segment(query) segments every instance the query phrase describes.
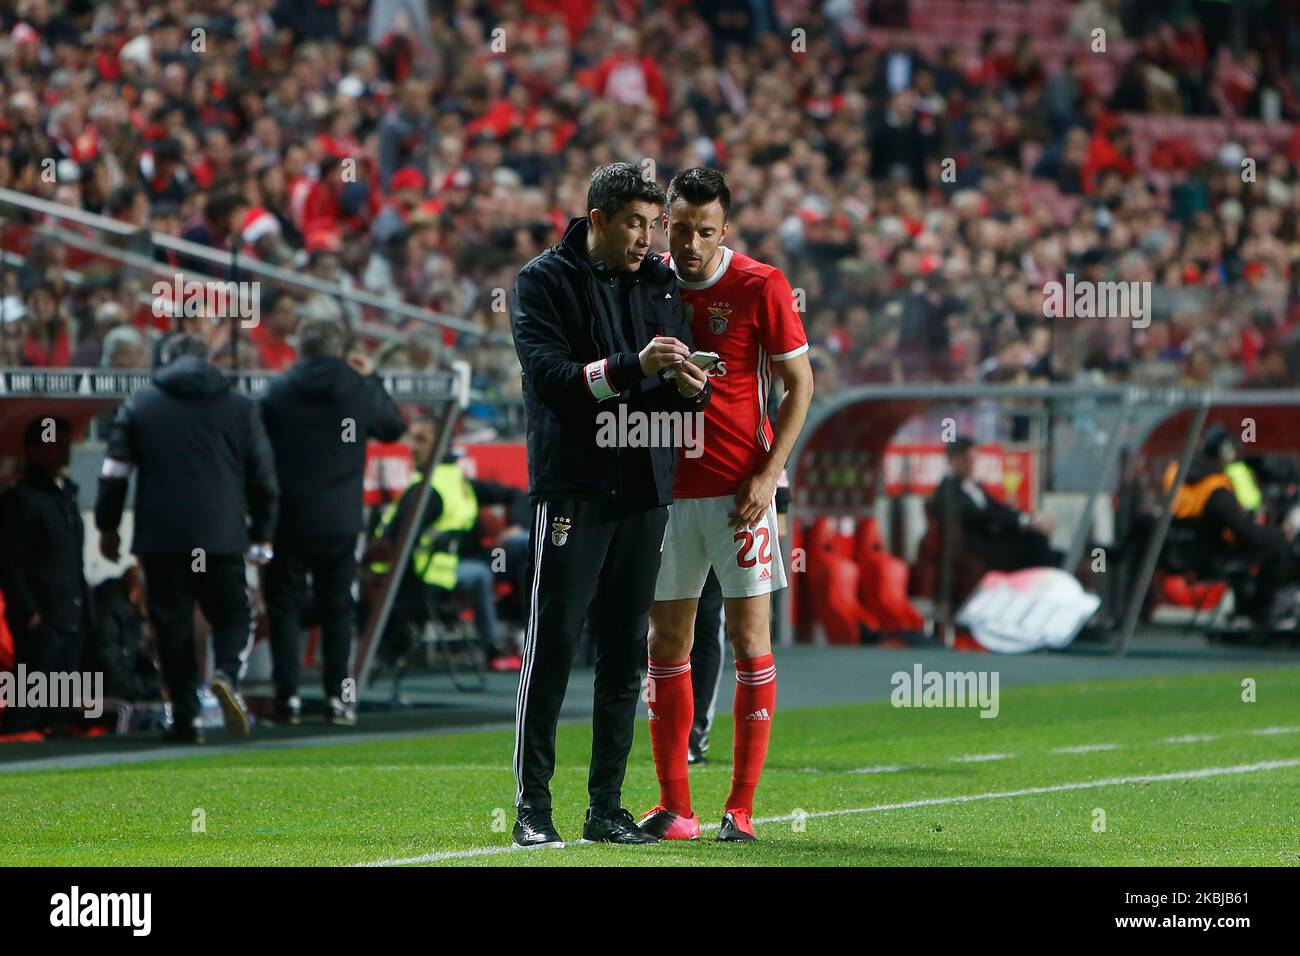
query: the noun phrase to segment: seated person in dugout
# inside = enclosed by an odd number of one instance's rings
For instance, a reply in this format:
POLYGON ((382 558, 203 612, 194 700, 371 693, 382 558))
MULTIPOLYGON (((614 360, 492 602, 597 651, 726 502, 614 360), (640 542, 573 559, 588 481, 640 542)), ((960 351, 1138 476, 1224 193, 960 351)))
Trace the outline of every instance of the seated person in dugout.
MULTIPOLYGON (((428 601, 454 591, 464 596, 472 610, 479 648, 488 669, 500 672, 517 672, 521 667, 520 657, 500 639, 494 590, 496 578, 489 560, 466 543, 476 529, 480 505, 505 504, 516 525, 526 513, 527 495, 519 488, 466 478, 453 455, 434 465, 433 485, 419 523, 420 533, 414 545, 395 600, 394 613, 380 646, 381 659, 397 665, 410 650, 415 636, 410 627, 430 605, 428 601)), ((382 509, 370 540, 369 572, 376 577, 389 572, 399 533, 410 510, 415 507, 425 477, 416 471, 402 496, 382 509)), ((409 435, 416 463, 428 460, 435 439, 433 422, 424 418, 411 423, 409 435)), ((516 537, 507 547, 506 567, 527 568, 527 540, 516 537)))
POLYGON ((133 564, 119 577, 106 579, 93 589, 95 622, 91 661, 93 667, 104 672, 104 690, 108 697, 133 702, 156 702, 162 699, 162 677, 147 630, 148 620, 143 583, 139 567, 133 564))
MULTIPOLYGON (((1240 468, 1235 467, 1238 455, 1236 444, 1227 428, 1217 425, 1207 431, 1200 453, 1195 456, 1173 502, 1173 521, 1197 531, 1197 546, 1210 556, 1244 560, 1257 567, 1252 594, 1235 593, 1237 614, 1249 618, 1256 629, 1267 629, 1274 610, 1274 601, 1279 585, 1290 573, 1288 535, 1277 527, 1258 524, 1238 497, 1244 487, 1250 496, 1247 503, 1259 504, 1257 490, 1251 495, 1252 482, 1244 483, 1240 468)), ((1171 462, 1163 476, 1162 489, 1167 495, 1177 474, 1178 462, 1171 462)))
POLYGON ((931 512, 942 530, 950 516, 959 523, 962 551, 971 553, 992 570, 1010 572, 1033 567, 1060 567, 1065 555, 1050 546, 1049 536, 1055 526, 1045 515, 1030 516, 998 501, 974 479, 975 445, 974 440, 963 436, 955 439, 947 450, 951 473, 941 481, 931 500, 931 512))

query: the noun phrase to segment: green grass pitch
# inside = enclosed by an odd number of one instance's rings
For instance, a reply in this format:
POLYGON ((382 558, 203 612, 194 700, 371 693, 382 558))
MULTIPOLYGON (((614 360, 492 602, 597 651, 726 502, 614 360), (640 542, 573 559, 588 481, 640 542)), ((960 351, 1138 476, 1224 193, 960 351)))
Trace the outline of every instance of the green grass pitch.
MULTIPOLYGON (((511 732, 497 731, 239 753, 86 769, 0 772, 0 863, 23 865, 331 865, 411 861, 442 865, 1299 865, 1300 861, 1300 669, 1042 686, 1003 691, 999 717, 982 719, 976 710, 896 709, 887 702, 777 712, 769 759, 756 806, 760 843, 722 846, 712 839, 729 781, 731 722, 720 717, 708 766, 691 772, 696 811, 710 828, 698 842, 629 849, 571 844, 563 850, 505 851, 512 819, 511 732), (1257 702, 1243 702, 1242 679, 1255 679, 1257 702)), ((580 724, 562 726, 554 788, 557 826, 571 842, 580 838, 590 731, 580 724)), ((642 720, 624 791, 626 805, 638 815, 654 802, 657 792, 642 720)))

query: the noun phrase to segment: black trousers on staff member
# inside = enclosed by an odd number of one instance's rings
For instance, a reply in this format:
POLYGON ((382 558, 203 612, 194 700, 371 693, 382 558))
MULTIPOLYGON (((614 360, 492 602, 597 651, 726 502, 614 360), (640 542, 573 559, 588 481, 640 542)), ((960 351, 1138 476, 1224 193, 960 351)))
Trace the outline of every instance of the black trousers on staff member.
POLYGON ((617 811, 633 736, 646 652, 645 640, 668 514, 666 505, 630 513, 609 502, 563 499, 535 503, 530 540, 529 615, 518 696, 514 761, 517 807, 551 808, 550 780, 554 772, 556 726, 588 606, 595 640, 595 682, 592 750, 588 786, 592 809, 617 811))
POLYGON ((243 554, 206 554, 204 571, 193 570, 195 559, 188 553, 152 553, 140 555, 145 575, 149 615, 154 628, 162 670, 172 700, 174 724, 186 727, 199 713, 198 691, 200 672, 196 650, 193 614, 196 602, 211 626, 215 667, 236 686, 243 673, 252 642, 251 617, 243 554))
MULTIPOLYGON (((15 676, 19 665, 24 665, 28 674, 39 672, 45 674, 48 680, 54 680, 48 675, 76 672, 82 670, 83 640, 84 628, 67 628, 43 622, 33 629, 18 625, 12 618, 9 622, 13 643, 15 676)), ((6 733, 51 728, 58 736, 62 736, 63 722, 76 712, 62 712, 53 708, 28 708, 12 708, 4 712, 4 725, 6 733)))
POLYGON ((301 648, 301 619, 307 593, 307 574, 312 576, 311 588, 320 632, 326 697, 342 695, 342 683, 349 675, 353 647, 354 585, 357 573, 356 536, 348 535, 313 541, 276 540, 274 547, 275 556, 265 569, 264 584, 269 624, 276 698, 283 703, 299 691, 301 648))

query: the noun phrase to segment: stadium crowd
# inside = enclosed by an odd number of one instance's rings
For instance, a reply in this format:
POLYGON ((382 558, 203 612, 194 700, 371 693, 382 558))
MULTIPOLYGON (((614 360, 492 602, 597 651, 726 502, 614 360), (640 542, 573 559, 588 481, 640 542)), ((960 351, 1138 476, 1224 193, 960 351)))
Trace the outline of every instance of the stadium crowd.
MULTIPOLYGON (((1039 53, 1045 41, 1009 16, 971 45, 920 52, 927 25, 922 0, 737 0, 701 5, 630 0, 466 0, 434 5, 404 0, 125 0, 110 7, 73 0, 20 0, 0 10, 0 186, 297 270, 507 334, 503 296, 517 271, 580 210, 590 170, 613 159, 651 160, 658 180, 697 163, 725 169, 737 201, 731 245, 781 267, 801 292, 821 396, 842 382, 940 380, 1011 382, 1090 379, 1289 386, 1297 383, 1296 282, 1300 275, 1300 133, 1281 149, 1231 136, 1211 155, 1177 135, 1152 142, 1126 118, 1147 114, 1300 120, 1300 6, 1259 4, 1239 22, 1244 54, 1234 55, 1223 3, 995 0, 1006 13, 1060 13, 1075 52, 1062 59, 1039 53), (1043 284, 1065 275, 1155 283, 1150 323, 1043 318, 1043 284), (1111 83, 1096 81, 1097 60, 1109 58, 1111 83), (1094 52, 1096 28, 1106 30, 1111 52, 1094 52), (1252 181, 1243 181, 1242 159, 1258 161, 1252 181)), ((2 272, 0 365, 148 367, 152 337, 171 327, 149 307, 147 281, 126 270, 87 271, 79 286, 64 279, 78 255, 53 238, 32 234, 33 216, 9 208, 0 244, 26 261, 2 272)), ((477 385, 488 396, 517 397, 520 377, 513 349, 403 319, 398 341, 365 340, 380 367, 430 368, 454 350, 473 359, 477 385)), ((259 325, 236 353, 238 365, 283 369, 295 359, 295 327, 309 316, 394 323, 393 317, 324 295, 269 288, 259 325)), ((226 325, 206 329, 219 360, 230 363, 226 325)))

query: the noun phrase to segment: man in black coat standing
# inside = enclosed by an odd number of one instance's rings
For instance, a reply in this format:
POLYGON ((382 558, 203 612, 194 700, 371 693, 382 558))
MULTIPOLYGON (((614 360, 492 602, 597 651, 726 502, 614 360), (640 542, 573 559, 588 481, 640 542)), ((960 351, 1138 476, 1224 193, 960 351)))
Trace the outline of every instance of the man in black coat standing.
POLYGON ((137 469, 133 550, 143 563, 150 615, 173 708, 173 726, 166 736, 177 742, 200 742, 198 689, 199 669, 194 644, 193 614, 196 601, 212 628, 215 668, 209 684, 221 706, 227 730, 238 736, 248 735, 251 724, 238 688, 252 643, 251 613, 245 575, 245 553, 263 563, 274 534, 279 497, 271 451, 256 403, 233 388, 230 381, 208 361, 208 345, 198 336, 179 332, 166 342, 152 382, 133 395, 117 413, 101 472, 95 511, 103 556, 117 562, 120 545, 118 533, 131 468, 137 469))
MULTIPOLYGON (((70 458, 71 427, 68 421, 48 416, 31 420, 23 434, 27 464, 21 480, 0 498, 0 589, 5 597, 6 617, 14 640, 15 670, 20 663, 30 672, 66 673, 80 670, 87 617, 87 592, 83 569, 84 527, 78 506, 76 486, 64 475, 70 458)), ((60 733, 62 721, 57 712, 43 708, 8 713, 7 730, 42 729, 48 725, 60 733)))
POLYGON ((556 726, 580 632, 589 607, 597 644, 589 805, 583 831, 584 840, 624 844, 655 843, 619 803, 633 733, 647 631, 677 461, 677 448, 632 441, 632 430, 609 441, 601 422, 644 420, 654 413, 701 413, 711 394, 705 373, 690 363, 692 337, 674 272, 648 246, 666 198, 662 189, 629 163, 614 163, 594 171, 587 196, 588 215, 571 221, 561 242, 530 261, 518 274, 511 305, 512 332, 522 368, 532 515, 529 614, 517 706, 515 762, 517 818, 513 842, 527 848, 564 845, 553 823, 549 782, 554 770, 556 726))
POLYGON ((386 392, 369 359, 357 352, 344 359, 346 336, 343 326, 331 319, 305 322, 299 336, 300 360, 274 381, 261 402, 262 414, 275 457, 282 502, 274 558, 266 569, 265 582, 273 659, 277 720, 296 724, 302 712, 298 693, 301 619, 308 573, 311 577, 324 658, 325 717, 330 723, 355 724, 355 695, 343 687, 351 664, 358 538, 363 528, 363 486, 367 440, 395 441, 406 431, 402 413, 386 392))

